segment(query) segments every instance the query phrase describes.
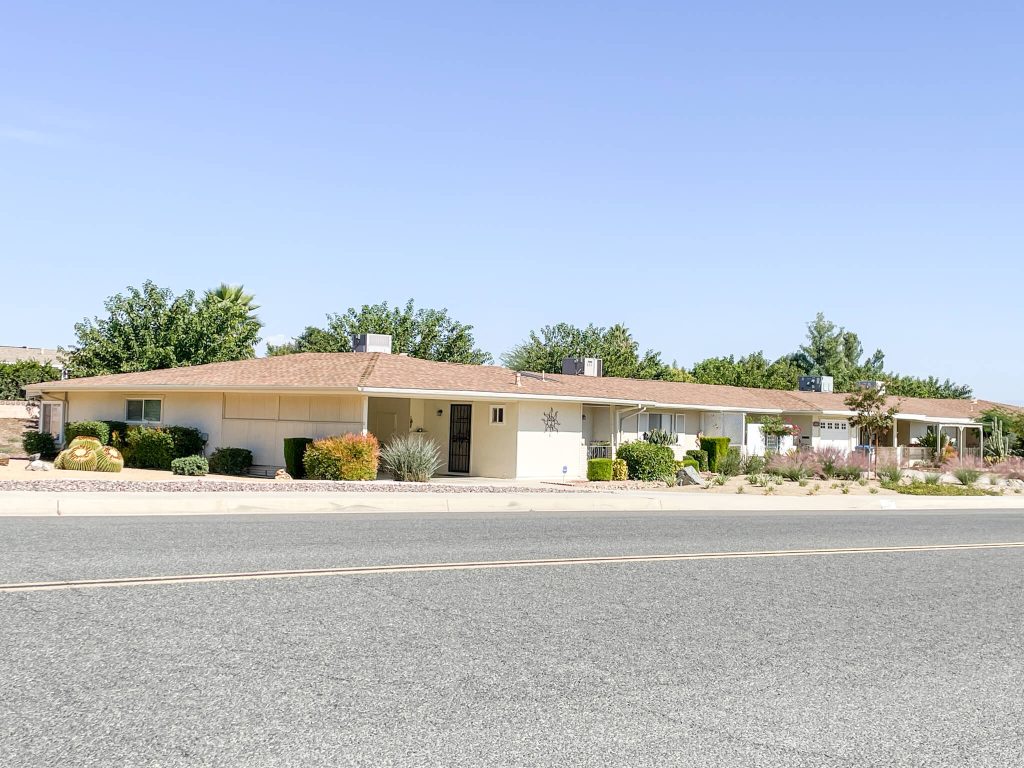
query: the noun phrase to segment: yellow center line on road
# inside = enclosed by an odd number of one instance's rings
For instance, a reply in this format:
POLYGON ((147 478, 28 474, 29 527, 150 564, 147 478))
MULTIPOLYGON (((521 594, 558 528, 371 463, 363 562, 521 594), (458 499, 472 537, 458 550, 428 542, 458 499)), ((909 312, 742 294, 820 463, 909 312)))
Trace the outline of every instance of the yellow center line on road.
POLYGON ((327 576, 351 576, 530 567, 695 561, 754 558, 777 558, 815 556, 1011 549, 1024 549, 1024 542, 1001 542, 993 543, 951 544, 875 547, 688 553, 653 555, 635 555, 456 562, 359 566, 326 568, 130 577, 101 579, 14 583, 0 583, 0 593, 150 585, 163 585, 327 576))

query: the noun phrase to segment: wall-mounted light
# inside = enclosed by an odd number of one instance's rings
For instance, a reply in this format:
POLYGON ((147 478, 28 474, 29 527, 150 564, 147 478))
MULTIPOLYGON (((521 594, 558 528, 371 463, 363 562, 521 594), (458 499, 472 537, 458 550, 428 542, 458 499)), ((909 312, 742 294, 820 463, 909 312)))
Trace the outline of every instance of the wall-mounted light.
POLYGON ((582 421, 586 421, 587 420, 587 416, 588 415, 584 414, 582 416, 582 421))
POLYGON ((443 409, 438 409, 436 413, 437 416, 440 417, 443 415, 443 409))

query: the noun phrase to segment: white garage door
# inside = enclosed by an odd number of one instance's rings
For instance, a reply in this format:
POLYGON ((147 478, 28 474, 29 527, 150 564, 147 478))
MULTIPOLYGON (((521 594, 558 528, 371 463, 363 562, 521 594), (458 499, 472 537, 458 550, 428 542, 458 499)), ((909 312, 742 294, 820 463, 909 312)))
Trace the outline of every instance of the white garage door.
POLYGON ((828 420, 820 422, 819 437, 819 446, 841 448, 848 451, 850 447, 850 426, 848 421, 842 420, 828 420))

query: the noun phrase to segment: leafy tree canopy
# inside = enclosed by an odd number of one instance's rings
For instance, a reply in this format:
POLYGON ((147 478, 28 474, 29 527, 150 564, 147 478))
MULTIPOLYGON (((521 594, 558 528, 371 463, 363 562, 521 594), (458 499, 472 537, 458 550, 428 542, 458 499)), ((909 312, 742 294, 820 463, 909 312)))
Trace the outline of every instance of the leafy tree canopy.
POLYGON ((683 381, 690 379, 686 371, 674 365, 665 364, 658 353, 649 349, 641 353, 628 328, 620 323, 605 329, 591 324, 582 329, 566 323, 542 327, 539 332, 531 331, 527 339, 501 356, 503 364, 514 370, 553 373, 560 373, 565 358, 601 357, 605 376, 683 381))
POLYGON ((800 370, 791 359, 784 358, 771 362, 759 351, 737 359, 732 356, 705 359, 694 366, 692 373, 694 380, 700 383, 744 387, 792 390, 797 388, 800 370))
POLYGON ((404 307, 390 307, 387 302, 348 309, 344 314, 328 314, 325 328, 309 326, 291 342, 280 345, 268 345, 267 355, 280 355, 304 352, 352 352, 351 338, 353 334, 370 333, 392 335, 393 352, 407 354, 413 357, 430 360, 471 364, 489 364, 492 360, 490 355, 476 347, 472 332, 473 326, 459 322, 449 316, 447 309, 416 309, 411 298, 404 307))
POLYGON ((888 374, 882 378, 886 383, 886 390, 889 394, 901 397, 934 398, 943 399, 969 399, 973 397, 973 391, 970 386, 957 384, 947 379, 940 381, 935 377, 931 376, 924 378, 894 374, 888 374))
POLYGON ((146 280, 141 288, 129 287, 126 294, 117 294, 107 299, 104 305, 107 316, 84 319, 75 325, 76 344, 59 350, 70 376, 77 377, 168 368, 253 358, 262 323, 252 314, 251 297, 249 302, 226 301, 215 291, 208 291, 200 300, 191 289, 179 296, 146 280))
POLYGON ((53 381, 59 379, 61 375, 60 369, 52 365, 31 360, 24 360, 11 363, 0 363, 0 400, 17 400, 25 397, 25 387, 30 384, 47 381, 53 381))
POLYGON ((856 382, 860 380, 875 380, 883 378, 884 354, 880 349, 865 359, 863 346, 857 334, 835 325, 819 312, 813 322, 807 324, 807 342, 801 345, 791 358, 805 375, 827 375, 833 377, 836 391, 849 392, 856 388, 856 382))

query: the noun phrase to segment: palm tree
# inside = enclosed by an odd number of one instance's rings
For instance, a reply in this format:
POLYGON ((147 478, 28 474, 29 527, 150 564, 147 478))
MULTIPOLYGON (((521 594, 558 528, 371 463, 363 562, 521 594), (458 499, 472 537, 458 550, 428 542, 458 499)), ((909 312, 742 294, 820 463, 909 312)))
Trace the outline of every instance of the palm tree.
POLYGON ((254 294, 248 294, 244 292, 244 285, 230 285, 222 282, 217 288, 206 291, 206 297, 219 303, 242 306, 250 316, 255 317, 254 312, 259 309, 259 305, 253 304, 254 294))

